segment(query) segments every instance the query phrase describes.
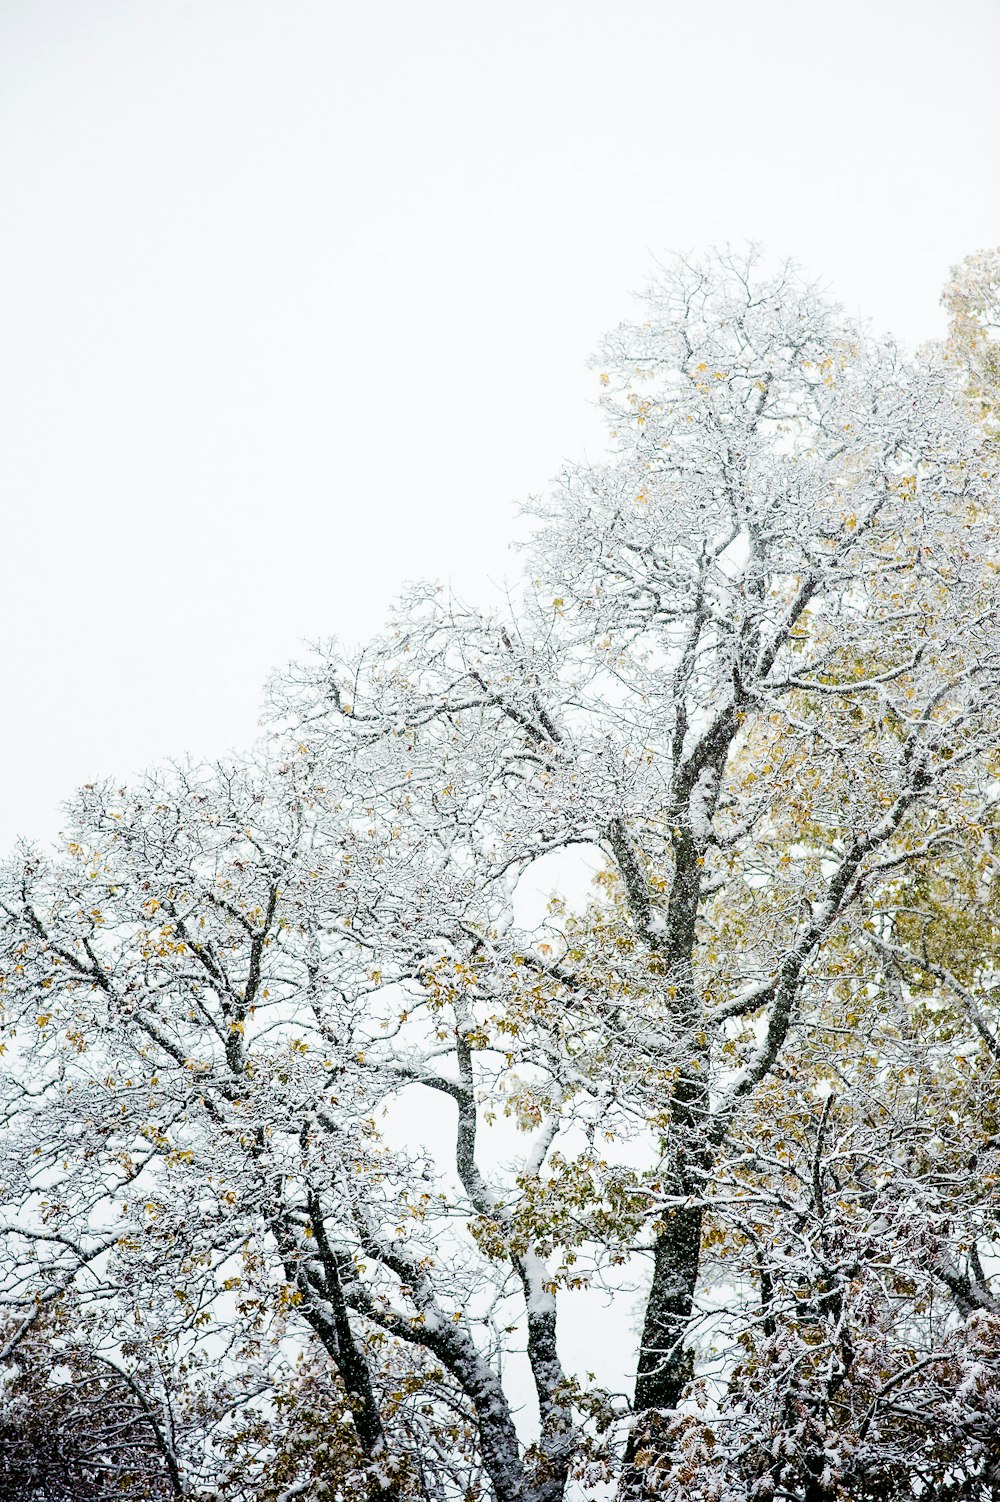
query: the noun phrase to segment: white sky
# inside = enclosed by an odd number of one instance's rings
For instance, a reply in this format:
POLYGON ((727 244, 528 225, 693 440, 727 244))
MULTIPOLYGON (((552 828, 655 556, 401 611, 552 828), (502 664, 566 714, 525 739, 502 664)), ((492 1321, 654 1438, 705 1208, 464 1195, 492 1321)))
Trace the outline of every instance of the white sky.
POLYGON ((543 487, 562 459, 600 450, 587 357, 604 328, 626 313, 657 252, 749 236, 800 258, 850 306, 913 341, 941 330, 937 299, 950 263, 1000 239, 999 0, 712 0, 598 0, 269 0, 0 0, 0 475, 5 497, 1 848, 19 833, 49 836, 59 826, 58 801, 79 782, 186 751, 212 756, 253 739, 262 679, 308 636, 370 634, 405 578, 441 576, 473 592, 518 567, 505 552, 518 500, 543 487))

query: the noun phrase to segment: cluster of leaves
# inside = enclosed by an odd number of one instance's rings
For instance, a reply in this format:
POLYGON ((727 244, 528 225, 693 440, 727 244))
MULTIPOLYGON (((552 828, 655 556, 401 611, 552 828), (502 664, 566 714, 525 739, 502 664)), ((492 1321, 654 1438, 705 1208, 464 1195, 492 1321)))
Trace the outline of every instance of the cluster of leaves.
POLYGON ((1000 275, 1000 248, 969 256, 953 270, 942 298, 949 317, 949 354, 966 374, 969 394, 977 415, 995 438, 1000 430, 1000 275))

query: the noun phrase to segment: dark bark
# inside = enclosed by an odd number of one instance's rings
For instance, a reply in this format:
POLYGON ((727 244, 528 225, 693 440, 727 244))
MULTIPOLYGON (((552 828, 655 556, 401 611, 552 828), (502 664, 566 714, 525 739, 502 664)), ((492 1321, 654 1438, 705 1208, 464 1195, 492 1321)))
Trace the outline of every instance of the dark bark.
POLYGON ((635 1391, 635 1410, 676 1408, 691 1372, 690 1355, 683 1343, 691 1315, 699 1265, 703 1212, 700 1204, 671 1211, 668 1224, 655 1239, 653 1281, 645 1313, 635 1391))

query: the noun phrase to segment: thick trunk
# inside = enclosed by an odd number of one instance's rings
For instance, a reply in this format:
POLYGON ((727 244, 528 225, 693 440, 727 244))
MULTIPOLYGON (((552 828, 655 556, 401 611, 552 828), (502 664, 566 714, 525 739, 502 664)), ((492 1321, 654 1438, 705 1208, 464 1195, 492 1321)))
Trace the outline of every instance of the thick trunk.
POLYGON ((668 1224, 656 1237, 652 1286, 646 1307, 638 1365, 634 1404, 638 1414, 650 1409, 674 1409, 691 1374, 690 1356, 684 1342, 692 1310, 699 1265, 703 1211, 700 1203, 672 1211, 668 1224))
POLYGON ((635 1421, 627 1444, 621 1494, 623 1498, 643 1498, 652 1494, 653 1476, 669 1465, 665 1432, 693 1373, 693 1353, 686 1342, 700 1269, 704 1183, 711 1157, 704 1138, 708 1099, 704 1082, 706 1060, 702 1057, 697 1068, 678 1080, 673 1097, 671 1133, 675 1143, 675 1207, 669 1211, 655 1239, 652 1281, 645 1311, 634 1398, 635 1421))
POLYGON ((645 1312, 634 1399, 635 1419, 626 1448, 620 1497, 633 1502, 655 1495, 655 1476, 670 1464, 665 1431, 693 1372, 693 1354, 684 1341, 690 1324, 699 1267, 703 1212, 700 1202, 676 1209, 655 1241, 653 1280, 645 1312))

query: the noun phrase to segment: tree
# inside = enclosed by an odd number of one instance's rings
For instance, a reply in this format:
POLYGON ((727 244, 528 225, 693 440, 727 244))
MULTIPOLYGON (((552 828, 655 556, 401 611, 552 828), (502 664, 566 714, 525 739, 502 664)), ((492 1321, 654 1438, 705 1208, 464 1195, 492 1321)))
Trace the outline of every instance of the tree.
POLYGON ((569 469, 540 514, 524 600, 503 612, 473 610, 429 587, 410 592, 386 634, 355 655, 329 647, 274 681, 269 736, 248 760, 155 772, 133 789, 93 785, 77 796, 63 853, 19 852, 4 879, 6 1303, 25 1321, 66 1296, 83 1302, 112 1348, 141 1319, 146 1342, 212 1366, 227 1387, 211 1436, 179 1438, 175 1460, 188 1496, 226 1479, 226 1496, 494 1497, 497 1502, 560 1502, 572 1477, 618 1484, 621 1494, 826 1499, 991 1486, 999 1316, 985 1267, 996 1227, 993 1179, 963 1191, 954 1117, 966 1112, 977 1153, 992 1151, 997 1034, 983 980, 993 918, 965 919, 970 955, 957 976, 930 952, 940 907, 958 924, 969 882, 992 913, 1000 669, 993 447, 966 409, 958 367, 931 350, 913 360, 845 319, 792 270, 729 253, 663 269, 641 317, 607 339, 600 378, 613 433, 608 463, 569 469), (560 1363, 556 1321, 564 1289, 622 1289, 645 1268, 633 1395, 627 1407, 560 1363), (589 910, 527 913, 526 886, 555 861, 589 860, 600 873, 589 910), (538 1422, 528 1442, 515 1414, 517 1360, 530 1374, 538 1422))

